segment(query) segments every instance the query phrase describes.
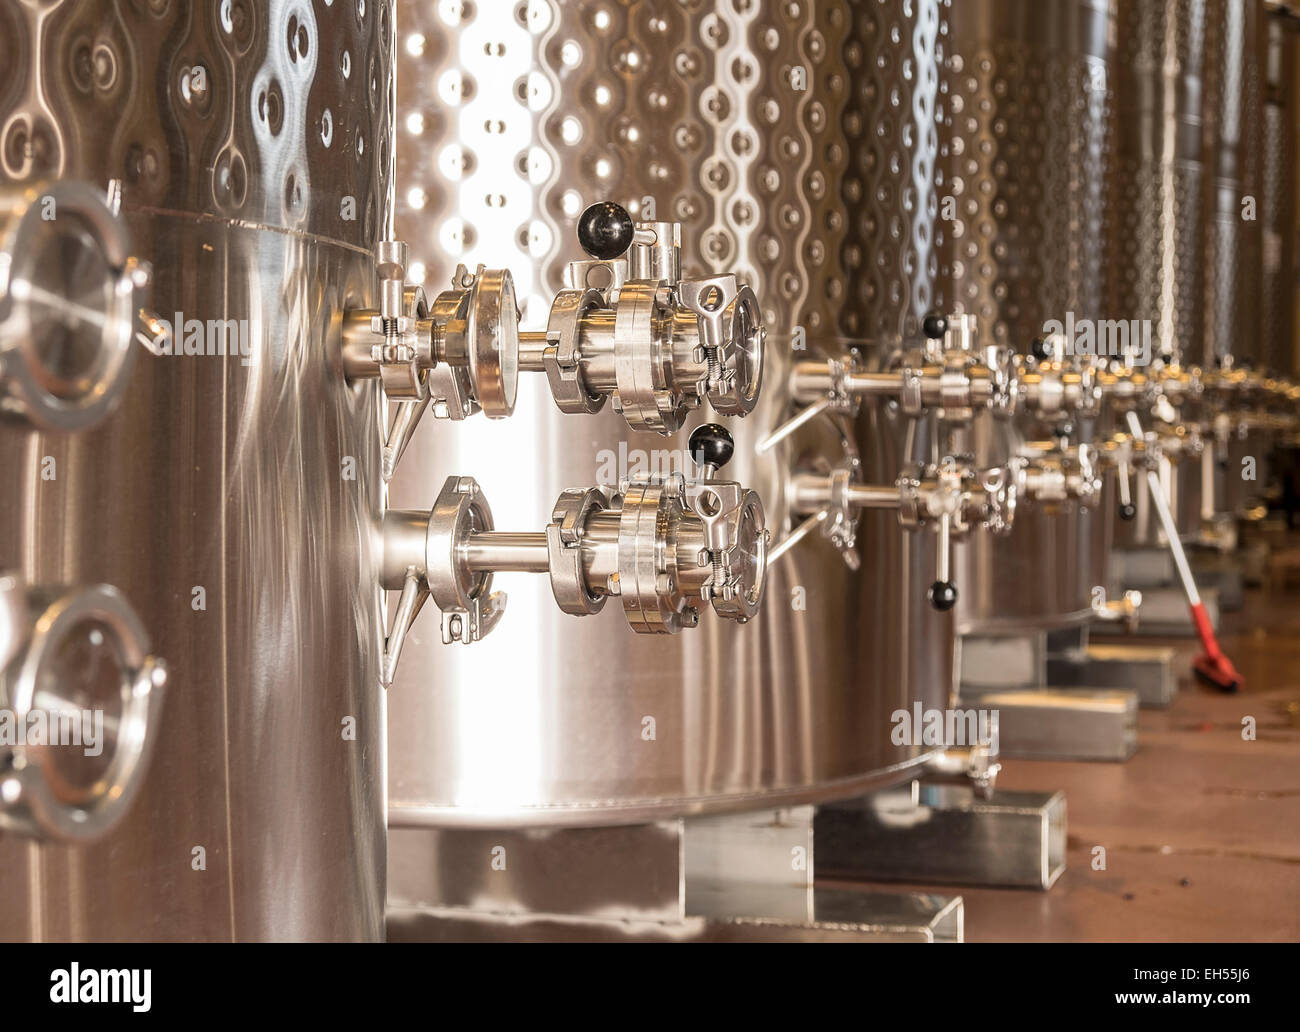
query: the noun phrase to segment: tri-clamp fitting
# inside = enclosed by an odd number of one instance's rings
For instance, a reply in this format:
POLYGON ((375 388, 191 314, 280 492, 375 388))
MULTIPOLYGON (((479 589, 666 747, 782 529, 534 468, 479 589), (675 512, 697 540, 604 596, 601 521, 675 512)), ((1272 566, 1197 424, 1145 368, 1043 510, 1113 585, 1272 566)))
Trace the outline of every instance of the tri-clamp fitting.
POLYGON ((1085 505, 1093 503, 1101 494, 1102 480, 1096 447, 1089 444, 1064 445, 1053 442, 1032 442, 1025 445, 1021 452, 1025 462, 1019 475, 1024 497, 1028 500, 1047 502, 1077 501, 1085 505))
POLYGON ((627 211, 607 201, 587 208, 578 224, 579 241, 592 259, 570 263, 566 275, 566 289, 555 297, 546 331, 520 334, 520 369, 545 372, 558 407, 567 413, 597 412, 610 398, 631 429, 669 434, 680 428, 688 412, 707 398, 716 413, 746 416, 756 405, 761 384, 764 328, 756 296, 731 273, 683 280, 681 273, 681 225, 664 222, 634 223, 627 211))
POLYGON ((1159 396, 1159 387, 1143 368, 1131 366, 1119 366, 1114 368, 1101 370, 1098 375, 1098 381, 1103 398, 1108 401, 1120 411, 1127 411, 1136 407, 1149 405, 1159 396))
POLYGON ((149 638, 133 608, 115 588, 105 585, 78 588, 27 585, 16 574, 0 572, 0 709, 10 717, 12 735, 0 740, 0 831, 78 843, 90 842, 112 829, 128 811, 146 776, 149 756, 156 741, 166 678, 166 664, 151 653, 149 638))
POLYGON ((1136 438, 1125 432, 1116 432, 1098 442, 1097 447, 1098 463, 1101 470, 1115 470, 1119 497, 1118 514, 1122 520, 1131 521, 1136 517, 1137 507, 1133 500, 1132 478, 1135 473, 1157 468, 1159 454, 1153 440, 1149 447, 1146 438, 1136 438))
POLYGON ((998 760, 998 710, 993 710, 989 715, 989 726, 990 742, 965 746, 950 746, 939 751, 931 757, 927 763, 925 781, 932 784, 953 784, 971 788, 979 799, 989 799, 993 794, 1002 765, 998 760))
POLYGON ((1093 417, 1098 413, 1103 394, 1099 365, 1093 357, 1084 355, 1067 355, 1062 337, 1048 336, 1035 339, 1032 343, 1029 355, 1016 356, 1016 391, 1018 407, 1049 423, 1062 423, 1073 419, 1093 417))
POLYGON ((485 496, 472 477, 448 477, 431 511, 389 511, 383 521, 383 587, 402 591, 384 661, 383 682, 390 685, 407 630, 429 596, 442 613, 443 642, 477 642, 495 626, 505 609, 505 594, 492 592, 493 574, 504 572, 547 573, 559 609, 575 616, 595 615, 613 595, 620 597, 628 624, 636 633, 671 634, 698 625, 701 607, 707 602, 720 617, 744 623, 757 613, 764 587, 768 538, 761 499, 735 482, 715 478, 734 450, 730 436, 722 426, 706 424, 694 430, 689 443, 697 464, 696 476, 689 480, 678 473, 621 483, 616 491, 601 486, 562 492, 544 531, 497 532, 485 496))
POLYGON ((1137 590, 1126 590, 1120 599, 1110 600, 1100 597, 1094 599, 1091 607, 1094 618, 1103 622, 1123 622, 1130 631, 1137 629, 1142 601, 1142 593, 1137 590))
POLYGON ((682 279, 680 223, 635 223, 623 208, 608 202, 589 207, 578 223, 579 240, 592 258, 569 265, 566 288, 555 295, 545 331, 521 332, 512 278, 508 271, 458 266, 450 288, 429 302, 422 288, 406 283, 407 247, 397 240, 381 243, 377 255, 380 308, 348 311, 342 325, 343 368, 350 381, 379 378, 387 397, 401 404, 384 449, 384 477, 390 477, 423 412, 431 406, 435 417, 460 420, 480 410, 493 419, 513 413, 520 372, 544 372, 557 406, 566 413, 595 413, 611 399, 632 430, 669 434, 680 428, 687 414, 705 399, 722 415, 746 416, 756 405, 761 385, 765 331, 756 295, 732 274, 682 279))
POLYGON ((927 592, 932 606, 939 611, 951 610, 957 602, 958 590, 951 577, 952 541, 964 539, 972 529, 982 529, 997 534, 1007 534, 1013 525, 1017 497, 1023 490, 1021 459, 1004 466, 981 470, 974 469, 967 458, 949 456, 936 465, 917 464, 913 472, 899 478, 902 503, 899 513, 901 524, 910 531, 930 527, 937 533, 936 578, 927 592))
POLYGON ((1183 366, 1171 363, 1160 367, 1153 377, 1157 390, 1171 405, 1178 407, 1201 397, 1205 392, 1205 383, 1203 371, 1197 366, 1183 366))
POLYGON ((1099 468, 1116 470, 1119 499, 1119 516, 1126 521, 1136 518, 1137 509, 1132 496, 1131 476, 1160 471, 1163 463, 1199 458, 1205 452, 1205 443, 1200 431, 1195 425, 1173 424, 1159 424, 1156 428, 1145 431, 1142 437, 1134 437, 1132 433, 1118 432, 1100 442, 1097 451, 1099 468))
POLYGON ((764 452, 823 412, 854 415, 864 399, 876 398, 895 402, 907 416, 916 417, 928 411, 951 423, 968 422, 976 412, 990 410, 1005 417, 1013 412, 1016 399, 1015 356, 1005 348, 980 352, 975 346, 975 317, 930 315, 923 321, 924 345, 907 350, 897 368, 879 371, 862 370, 853 356, 796 362, 790 373, 791 398, 802 407, 794 416, 768 434, 757 448, 764 452))
POLYGON ((120 212, 121 182, 111 181, 107 193, 80 181, 60 180, 28 187, 0 189, 0 416, 16 418, 43 430, 72 431, 87 429, 109 415, 124 395, 134 360, 137 319, 145 321, 151 333, 140 338, 152 347, 157 317, 139 307, 152 275, 149 265, 132 256, 129 233, 120 212))
POLYGON ((976 471, 965 457, 950 456, 935 464, 917 464, 891 485, 867 485, 857 482, 857 461, 850 459, 828 473, 806 470, 793 473, 788 486, 791 512, 808 517, 773 551, 773 560, 818 525, 840 550, 851 569, 860 565, 854 547, 857 514, 864 509, 896 509, 901 526, 909 530, 932 528, 939 538, 936 579, 928 591, 931 604, 940 611, 951 610, 958 598, 957 588, 951 581, 951 544, 976 527, 1005 534, 1013 523, 1017 496, 1023 489, 1023 460, 1017 459, 1006 466, 976 471))

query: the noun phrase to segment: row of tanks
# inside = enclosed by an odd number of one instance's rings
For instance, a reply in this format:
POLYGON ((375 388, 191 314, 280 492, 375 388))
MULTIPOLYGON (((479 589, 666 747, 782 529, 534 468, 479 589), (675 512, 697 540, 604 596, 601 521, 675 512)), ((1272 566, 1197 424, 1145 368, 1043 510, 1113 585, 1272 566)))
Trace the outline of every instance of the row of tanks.
MULTIPOLYGON (((1290 184, 1259 179, 1262 90, 1264 35, 1295 31, 1287 11, 1220 2, 936 2, 520 5, 513 25, 459 10, 412 9, 400 30, 398 80, 399 235, 456 245, 421 271, 441 281, 464 256, 501 255, 557 285, 578 214, 592 201, 615 198, 638 218, 678 220, 688 269, 735 273, 754 288, 767 330, 762 401, 734 430, 739 478, 762 496, 772 537, 765 607, 746 626, 716 624, 667 643, 617 636, 595 619, 573 626, 539 593, 491 652, 448 650, 435 640, 408 642, 418 660, 399 672, 390 697, 390 907, 402 935, 428 932, 421 915, 458 896, 453 875, 427 876, 456 840, 438 829, 567 828, 826 802, 944 769, 943 749, 895 741, 891 713, 952 705, 957 637, 1083 627, 1135 602, 1106 602, 1112 545, 1164 543, 1143 476, 1158 469, 1185 538, 1199 540, 1216 514, 1236 512, 1241 485, 1202 453, 1223 455, 1248 420, 1238 392, 1260 389, 1284 407, 1295 402, 1290 384, 1242 370, 1262 339, 1256 326, 1263 237, 1294 235, 1278 225, 1290 184), (653 748, 640 739, 647 715, 658 728, 653 748), (529 71, 511 80, 499 67, 510 58, 529 71), (1252 198, 1262 204, 1260 220, 1241 217, 1252 198)), ((558 417, 544 402, 485 436, 453 427, 415 443, 391 490, 415 498, 437 472, 473 455, 506 506, 587 478, 611 453, 648 459, 656 445, 608 420, 602 431, 558 417)))
MULTIPOLYGON (((1238 196, 1223 244, 1249 253, 1261 234, 1236 212, 1253 179, 1207 189, 1206 161, 1238 171, 1244 140, 1201 135, 1202 57, 1257 75, 1247 47, 1260 38, 1264 12, 1217 3, 936 3, 547 5, 517 9, 516 24, 414 8, 400 30, 398 163, 400 235, 464 241, 464 254, 502 253, 556 281, 578 211, 607 197, 681 221, 687 262, 704 272, 734 271, 754 288, 768 326, 762 403, 736 430, 740 478, 760 492, 777 543, 809 516, 799 477, 848 469, 850 483, 887 485, 950 454, 970 456, 967 482, 1020 458, 1020 500, 976 519, 1004 533, 974 533, 953 548, 954 611, 935 611, 926 597, 939 565, 934 537, 902 533, 896 513, 853 504, 769 568, 768 603, 755 622, 659 644, 612 636, 597 620, 570 627, 539 598, 506 635, 511 675, 498 656, 419 643, 415 667, 399 674, 392 698, 390 807, 395 827, 610 822, 842 794, 902 776, 923 756, 888 743, 888 713, 916 699, 942 707, 952 684, 952 633, 1091 620, 1119 510, 1116 469, 1133 474, 1144 459, 1113 410, 1131 407, 1204 360, 1200 240, 1208 198, 1238 196), (931 313, 959 316, 945 335, 991 381, 990 400, 972 414, 955 371, 949 397, 912 412, 872 375, 913 368, 931 313), (1132 313, 1149 323, 1148 336, 1111 355, 1087 354, 1065 331, 1132 313), (668 714, 679 745, 648 755, 626 746, 646 712, 668 714), (766 447, 793 410, 829 399, 818 415, 766 447), (494 63, 512 56, 529 73, 507 83, 494 63), (788 604, 800 585, 808 585, 806 610, 788 604), (953 433, 964 439, 952 450, 935 440, 953 433)), ((565 421, 543 406, 482 436, 452 427, 413 446, 393 494, 416 493, 464 452, 526 501, 588 475, 622 428, 565 421)), ((1207 304, 1256 310, 1247 271, 1207 304)), ((1249 82, 1217 87, 1213 110, 1247 110, 1249 82)), ((627 455, 651 454, 648 440, 624 434, 627 455)), ((454 255, 424 269, 435 281, 448 275, 454 255)))
POLYGON ((236 0, 220 5, 2 5, 0 182, 30 236, 47 197, 73 189, 99 237, 52 218, 94 261, 60 243, 48 263, 21 265, 34 244, 6 229, 0 274, 0 351, 10 427, 0 428, 6 494, 0 698, 76 711, 119 697, 117 778, 55 768, 43 746, 13 745, 0 806, 0 860, 30 890, 0 902, 0 935, 36 938, 410 938, 518 932, 521 920, 583 918, 673 939, 737 933, 734 918, 783 918, 792 938, 891 928, 952 935, 953 901, 923 899, 905 920, 812 888, 812 862, 788 885, 790 850, 811 849, 816 809, 946 782, 987 795, 998 770, 994 741, 899 735, 898 713, 951 713, 958 704, 961 638, 1080 628, 1127 604, 1106 601, 1112 548, 1167 543, 1145 476, 1155 476, 1189 542, 1254 504, 1232 463, 1293 428, 1298 390, 1284 377, 1290 357, 1297 20, 1284 5, 1214 0, 932 0, 356 2, 236 0), (33 675, 31 585, 93 586, 130 616, 95 611, 51 673, 33 675), (98 409, 81 427, 49 417, 89 368, 98 409), (52 787, 82 809, 33 820, 28 800, 52 787), (131 632, 105 673, 101 623, 131 632), (91 306, 114 306, 100 347, 74 332, 106 322, 91 306), (88 798, 117 804, 82 834, 88 798))

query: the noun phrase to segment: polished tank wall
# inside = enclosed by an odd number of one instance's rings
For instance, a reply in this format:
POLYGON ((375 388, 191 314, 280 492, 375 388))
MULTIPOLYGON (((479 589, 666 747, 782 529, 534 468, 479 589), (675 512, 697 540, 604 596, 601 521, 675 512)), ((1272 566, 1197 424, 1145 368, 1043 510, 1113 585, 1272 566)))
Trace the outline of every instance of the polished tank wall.
POLYGON ((1212 367, 1231 355, 1233 361, 1252 363, 1259 359, 1262 253, 1259 202, 1261 188, 1263 71, 1266 67, 1266 41, 1263 0, 1212 0, 1206 17, 1204 125, 1207 221, 1204 259, 1205 365, 1212 367), (1244 217, 1253 208, 1254 218, 1244 217))
MULTIPOLYGON (((854 228, 864 192, 908 186, 913 173, 882 165, 866 134, 905 133, 913 113, 885 100, 898 66, 877 69, 877 59, 898 56, 892 28, 917 8, 934 14, 935 4, 521 3, 504 12, 466 6, 399 4, 398 229, 423 265, 426 289, 436 290, 459 260, 512 268, 527 329, 541 326, 567 260, 581 257, 574 238, 575 217, 591 201, 612 198, 644 217, 681 221, 686 272, 735 271, 756 289, 770 331, 762 401, 748 419, 728 422, 738 453, 724 473, 759 491, 777 539, 792 525, 782 485, 790 464, 838 463, 860 450, 867 479, 893 481, 898 453, 877 436, 860 445, 854 427, 824 418, 761 458, 753 445, 791 410, 784 382, 791 360, 838 348, 844 296, 861 286, 847 268, 856 232, 855 270, 879 259, 854 228), (841 128, 853 107, 862 153, 854 153, 841 128)), ((390 695, 390 817, 394 826, 608 823, 838 795, 903 776, 928 750, 890 743, 890 714, 917 699, 942 707, 951 686, 948 622, 923 601, 933 562, 928 537, 909 544, 891 515, 863 524, 861 574, 849 570, 829 542, 814 534, 770 570, 765 606, 748 626, 723 623, 706 613, 699 628, 670 638, 634 636, 615 604, 581 621, 557 611, 545 577, 499 577, 511 599, 499 628, 474 647, 445 647, 427 619, 414 628, 390 695)), ((395 506, 429 505, 445 475, 469 472, 483 485, 499 528, 539 529, 560 490, 669 466, 686 469, 685 439, 630 434, 615 412, 569 417, 557 411, 541 377, 525 377, 510 421, 423 425, 391 485, 395 506)))
MULTIPOLYGON (((1207 233, 1205 249, 1205 364, 1258 366, 1262 359, 1263 304, 1265 297, 1264 260, 1266 230, 1262 221, 1268 206, 1264 198, 1264 97, 1268 64, 1267 17, 1263 0, 1214 0, 1206 23, 1205 163, 1210 175, 1206 185, 1207 233)), ((1257 485, 1238 476, 1244 456, 1264 457, 1267 447, 1258 430, 1241 435, 1235 427, 1230 441, 1219 444, 1220 458, 1228 461, 1217 478, 1214 509, 1221 513, 1242 514, 1251 506, 1257 485)))
POLYGON ((1266 26, 1268 47, 1263 110, 1262 203, 1263 213, 1262 266, 1263 264, 1260 361, 1262 367, 1282 376, 1291 374, 1294 343, 1297 276, 1296 258, 1297 240, 1295 194, 1297 139, 1300 123, 1297 95, 1300 84, 1300 18, 1288 4, 1269 5, 1266 26))
MULTIPOLYGON (((960 593, 956 609, 957 630, 962 634, 1013 635, 1074 625, 1090 620, 1093 589, 1107 584, 1106 564, 1113 539, 1110 515, 1116 509, 1114 476, 1106 476, 1096 500, 1086 505, 1076 500, 1017 500, 1013 526, 1007 535, 975 532, 954 548, 954 578, 960 593)), ((968 435, 963 435, 959 447, 976 457, 977 466, 988 467, 1005 462, 1008 455, 1024 454, 1051 442, 1049 437, 1027 439, 1015 422, 981 417, 968 435)), ((1084 441, 1092 440, 1087 429, 1080 434, 1084 441)))
POLYGON ((1203 73, 1206 19, 1214 0, 1118 0, 1114 69, 1116 85, 1111 117, 1113 153, 1109 170, 1104 272, 1106 309, 1112 318, 1151 320, 1153 356, 1168 355, 1176 361, 1199 363, 1204 347, 1203 317, 1204 143, 1202 131, 1203 73))
MULTIPOLYGON (((940 307, 977 316, 981 346, 999 345, 1025 354, 1048 320, 1105 319, 1103 263, 1097 261, 1105 237, 1107 172, 1111 156, 1112 50, 1116 15, 1112 0, 963 0, 952 5, 943 83, 946 100, 940 130, 951 220, 940 247, 940 307)), ((955 549, 954 573, 958 588, 957 625, 965 633, 999 633, 1023 628, 1063 626, 1088 619, 1091 588, 1102 583, 1110 539, 1109 514, 1073 501, 1047 504, 1028 500, 1017 504, 1014 526, 1005 538, 978 533, 955 549)), ((1007 427, 984 415, 970 437, 979 464, 1001 464, 1026 441, 1045 438, 1046 429, 1023 415, 1007 427)))
MULTIPOLYGON (((1112 112, 1113 155, 1109 171, 1105 234, 1105 304, 1110 318, 1148 321, 1151 327, 1151 358, 1198 365, 1204 353, 1205 149, 1202 128, 1206 23, 1213 0, 1118 0, 1114 68, 1117 79, 1112 112)), ((1177 460, 1162 474, 1169 486, 1173 512, 1182 535, 1194 539, 1200 532, 1202 463, 1197 455, 1177 460)), ((1115 542, 1118 547, 1160 546, 1163 533, 1146 491, 1137 491, 1135 520, 1115 522, 1115 542)))
MULTIPOLYGON (((838 192, 845 218, 840 249, 842 269, 825 282, 838 340, 867 369, 896 369, 900 349, 918 344, 923 318, 944 304, 939 274, 941 247, 949 230, 939 206, 950 187, 941 148, 940 123, 944 101, 942 64, 948 47, 953 0, 886 0, 870 4, 850 3, 844 47, 846 95, 840 126, 847 164, 838 192)), ((898 517, 894 510, 865 510, 858 516, 863 568, 849 603, 873 621, 885 619, 884 635, 872 639, 867 650, 851 640, 861 665, 886 671, 908 671, 909 682, 927 705, 942 706, 945 688, 952 682, 954 621, 928 607, 927 592, 935 577, 936 547, 930 530, 907 535, 898 548, 898 517), (891 613, 886 592, 894 593, 899 611, 891 613)), ((865 483, 893 483, 898 477, 916 424, 890 404, 864 404, 854 427, 865 483)), ((809 268, 823 267, 820 253, 809 254, 809 268)), ((840 228, 832 209, 826 230, 840 228)))
POLYGON ((848 345, 892 355, 901 344, 919 342, 923 317, 949 303, 940 274, 940 253, 950 234, 948 219, 940 214, 940 202, 952 193, 949 164, 944 160, 940 130, 946 106, 943 65, 948 50, 953 0, 893 0, 850 6, 849 30, 844 43, 846 94, 840 129, 847 162, 838 194, 845 216, 842 229, 834 213, 826 228, 839 231, 843 279, 827 280, 827 290, 843 294, 842 303, 835 305, 838 334, 848 345))
POLYGON ((1104 230, 1107 172, 1111 150, 1113 0, 1062 0, 1049 4, 1028 0, 973 0, 952 5, 951 36, 943 81, 947 98, 943 134, 955 218, 942 253, 945 296, 977 317, 989 343, 1003 344, 1024 352, 1049 318, 1098 318, 1103 310, 1103 268, 1096 258, 1104 230))
POLYGON ((123 208, 138 254, 154 264, 153 304, 165 320, 234 320, 247 331, 244 355, 141 354, 121 409, 100 427, 73 436, 0 429, 0 567, 16 567, 32 582, 115 583, 137 611, 172 674, 148 779, 131 813, 106 839, 81 849, 0 836, 0 939, 373 939, 381 937, 385 874, 384 711, 378 678, 381 625, 372 529, 380 509, 377 390, 345 387, 337 358, 337 323, 343 308, 373 300, 373 248, 383 231, 391 156, 391 7, 385 2, 313 4, 297 0, 24 4, 4 0, 0 13, 0 180, 16 184, 57 176, 123 181, 123 208), (55 462, 56 479, 41 478, 47 458, 55 462))

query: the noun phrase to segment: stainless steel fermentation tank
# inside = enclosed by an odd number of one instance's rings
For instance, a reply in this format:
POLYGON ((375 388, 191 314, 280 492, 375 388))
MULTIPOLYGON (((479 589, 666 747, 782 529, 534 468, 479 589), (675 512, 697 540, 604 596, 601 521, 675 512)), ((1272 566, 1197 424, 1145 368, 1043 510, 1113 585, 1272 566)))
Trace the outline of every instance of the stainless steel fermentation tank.
MULTIPOLYGON (((1205 365, 1258 366, 1265 356, 1262 348, 1263 316, 1268 298, 1264 259, 1269 205, 1264 192, 1264 97, 1269 59, 1265 8, 1262 0, 1214 0, 1206 25, 1206 91, 1204 108, 1207 225, 1205 247, 1205 365)), ((1258 485, 1268 478, 1264 466, 1267 447, 1263 434, 1233 417, 1225 436, 1221 427, 1219 444, 1220 474, 1214 495, 1218 511, 1239 515, 1249 509, 1258 485), (1242 479, 1243 459, 1255 458, 1261 466, 1254 482, 1242 479)))
MULTIPOLYGON (((1267 363, 1269 342, 1290 334, 1291 302, 1283 286, 1293 250, 1290 225, 1288 167, 1287 114, 1294 105, 1282 83, 1293 75, 1294 21, 1282 14, 1268 19, 1257 0, 1171 0, 1157 4, 1120 0, 1116 41, 1116 87, 1113 120, 1114 152, 1106 219, 1107 314, 1152 322, 1152 352, 1187 367, 1267 363), (1264 60, 1265 32, 1272 44, 1267 65, 1264 60)), ((1194 394, 1177 414, 1176 422, 1199 436, 1205 456, 1189 453, 1161 463, 1176 521, 1183 536, 1196 541, 1214 513, 1244 511, 1257 484, 1267 479, 1267 440, 1248 420, 1194 394), (1259 462, 1256 485, 1239 475, 1246 455, 1259 462)), ((1118 525, 1117 541, 1125 545, 1158 545, 1161 532, 1145 492, 1138 492, 1136 521, 1118 525)))
MULTIPOLYGON (((859 452, 866 483, 893 483, 902 446, 890 424, 859 435, 851 423, 822 418, 764 456, 754 445, 791 410, 786 377, 793 359, 840 347, 839 337, 887 326, 896 334, 929 304, 910 267, 916 211, 935 208, 920 150, 935 145, 930 111, 938 88, 932 43, 945 3, 534 3, 510 9, 405 3, 398 10, 398 234, 437 242, 445 258, 418 271, 432 290, 445 283, 457 261, 514 269, 525 328, 540 325, 567 259, 576 258, 574 218, 591 201, 613 198, 639 217, 680 221, 687 269, 735 271, 756 289, 770 333, 762 399, 749 418, 731 423, 738 447, 729 474, 760 492, 777 539, 793 525, 784 480, 794 460, 830 467, 859 452), (849 292, 860 321, 842 322, 849 292)), ((891 713, 914 703, 944 707, 951 688, 950 617, 930 610, 924 592, 934 574, 931 535, 903 535, 893 513, 870 513, 859 529, 862 572, 851 572, 830 541, 813 534, 772 567, 760 616, 744 627, 716 620, 672 639, 635 637, 613 611, 577 621, 556 611, 546 584, 502 577, 511 611, 487 641, 469 648, 444 646, 428 625, 415 628, 390 694, 390 803, 394 857, 402 855, 402 827, 608 824, 845 795, 908 776, 934 749, 890 742, 891 713)), ((634 434, 611 412, 579 419, 560 414, 542 384, 522 382, 514 417, 498 424, 424 424, 390 488, 395 507, 426 506, 447 469, 473 469, 504 525, 535 521, 562 489, 656 468, 686 468, 683 439, 634 434)))
POLYGON ((1203 351, 1203 289, 1204 191, 1202 109, 1204 95, 1203 68, 1207 18, 1215 0, 1119 0, 1116 20, 1112 142, 1103 269, 1107 310, 1116 318, 1140 318, 1152 321, 1152 356, 1171 355, 1186 363, 1200 363, 1203 351))
POLYGON ((1213 0, 1206 21, 1204 134, 1208 175, 1206 185, 1207 222, 1205 248, 1205 364, 1212 365, 1230 356, 1235 363, 1257 361, 1259 351, 1261 260, 1260 217, 1262 98, 1266 51, 1263 0, 1213 0))
MULTIPOLYGON (((975 315, 982 344, 1005 346, 1024 354, 1050 321, 1105 319, 1101 262, 1110 138, 1113 0, 962 0, 947 9, 950 28, 943 77, 942 156, 950 221, 941 241, 938 308, 975 315)), ((1001 633, 1082 623, 1090 617, 1091 589, 1104 583, 1113 509, 1108 488, 1092 505, 1076 500, 1019 503, 1009 536, 977 535, 956 550, 957 624, 962 632, 1001 633)), ((1046 428, 1021 415, 1010 429, 990 427, 987 415, 973 438, 979 466, 998 464, 1027 442, 1047 438, 1046 428)), ((1076 424, 1071 440, 1091 444, 1090 426, 1076 424)))
POLYGON ((1300 14, 1291 3, 1269 3, 1267 10, 1267 63, 1263 110, 1262 207, 1263 303, 1261 309, 1261 365, 1277 376, 1292 375, 1295 327, 1297 239, 1295 192, 1296 178, 1297 134, 1300 129, 1300 14))
POLYGON ((173 355, 140 353, 124 402, 105 423, 77 435, 7 430, 0 434, 0 563, 36 582, 117 584, 173 673, 148 780, 123 824, 97 844, 77 847, 0 836, 0 939, 373 939, 381 937, 385 879, 384 706, 378 680, 382 627, 373 528, 381 507, 377 390, 344 385, 336 334, 343 309, 372 302, 375 246, 385 229, 391 156, 391 6, 383 0, 328 4, 291 0, 26 4, 7 0, 0 4, 0 182, 16 186, 51 177, 123 182, 122 208, 137 251, 156 271, 151 301, 164 321, 180 320, 173 355), (231 319, 240 342, 229 357, 211 353, 206 327, 231 319), (40 476, 47 457, 55 462, 56 479, 40 476))
MULTIPOLYGON (((1115 83, 1111 133, 1113 146, 1105 211, 1105 301, 1107 317, 1150 324, 1150 359, 1199 366, 1204 352, 1204 309, 1205 184, 1202 109, 1205 97, 1203 70, 1207 23, 1215 0, 1118 0, 1115 42, 1115 83)), ((1181 535, 1194 540, 1201 532, 1204 470, 1200 456, 1188 455, 1170 463, 1165 476, 1172 508, 1181 535)), ((1137 490, 1135 519, 1115 523, 1115 546, 1159 546, 1160 524, 1145 490, 1137 490)), ((1194 401, 1187 419, 1197 415, 1194 401)))

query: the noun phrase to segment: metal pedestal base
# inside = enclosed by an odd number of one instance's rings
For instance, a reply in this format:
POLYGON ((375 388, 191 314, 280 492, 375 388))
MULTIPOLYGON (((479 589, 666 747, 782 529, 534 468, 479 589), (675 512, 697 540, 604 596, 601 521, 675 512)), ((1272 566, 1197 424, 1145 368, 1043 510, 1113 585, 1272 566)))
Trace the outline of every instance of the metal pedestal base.
POLYGON ((1064 793, 1014 792, 997 791, 986 801, 964 786, 923 784, 818 807, 815 824, 820 874, 875 881, 901 881, 1049 889, 1065 868, 1066 808, 1064 793))
POLYGON ((387 937, 392 942, 482 941, 573 942, 962 942, 964 913, 962 898, 927 894, 903 894, 818 889, 813 893, 817 920, 807 922, 765 918, 688 917, 672 922, 544 914, 513 914, 438 907, 389 906, 386 917, 387 937))
POLYGON ((1168 646, 1137 644, 1097 644, 1089 643, 1081 651, 1052 654, 1047 659, 1047 676, 1049 683, 1059 688, 1120 689, 1135 692, 1140 706, 1152 708, 1168 708, 1177 692, 1177 677, 1173 669, 1174 649, 1168 646))
MULTIPOLYGON (((997 713, 999 755, 1014 758, 1113 761, 1127 760, 1136 749, 1138 694, 1128 687, 1102 687, 1071 677, 1069 685, 1060 685, 1051 677, 1058 654, 1076 667, 1085 666, 1088 653, 1086 630, 1075 630, 1061 635, 1038 632, 1016 637, 964 637, 961 644, 960 695, 965 704, 997 713)), ((1167 668, 1159 668, 1160 677, 1172 677, 1167 668)))
POLYGON ((813 808, 806 806, 781 810, 665 821, 624 827, 499 830, 390 828, 387 927, 390 940, 727 941, 961 941, 964 906, 959 898, 813 888, 813 808))
POLYGON ((1177 573, 1172 557, 1168 549, 1162 548, 1140 548, 1116 549, 1111 552, 1108 565, 1108 576, 1111 586, 1126 590, 1136 589, 1143 591, 1144 601, 1142 615, 1145 619, 1145 601, 1147 589, 1169 586, 1176 583, 1177 573))
POLYGON ((960 694, 964 699, 969 693, 989 689, 1020 688, 1040 688, 1046 683, 1047 661, 1047 636, 1039 631, 1015 636, 992 636, 964 635, 960 638, 958 672, 960 694))
POLYGON ((1137 749, 1137 695, 1133 691, 1069 688, 1065 689, 1013 689, 972 693, 965 696, 966 702, 998 714, 999 755, 1005 758, 1123 762, 1130 758, 1137 749))

